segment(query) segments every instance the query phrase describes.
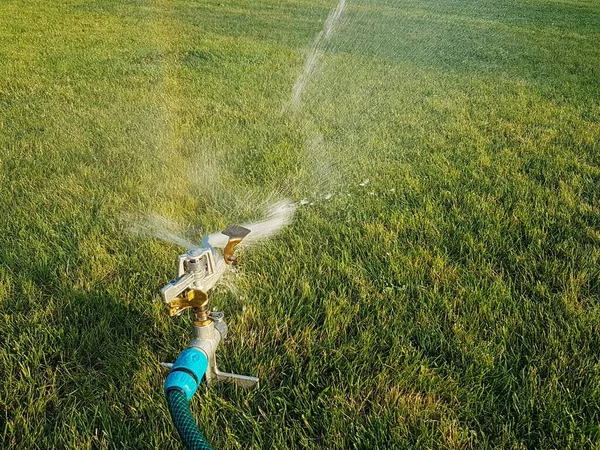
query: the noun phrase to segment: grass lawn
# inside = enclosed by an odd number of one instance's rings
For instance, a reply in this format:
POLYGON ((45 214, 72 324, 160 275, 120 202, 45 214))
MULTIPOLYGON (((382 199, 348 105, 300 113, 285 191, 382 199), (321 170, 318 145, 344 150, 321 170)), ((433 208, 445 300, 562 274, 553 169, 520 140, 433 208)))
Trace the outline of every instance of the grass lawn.
POLYGON ((179 246, 128 232, 148 213, 157 213, 179 224, 193 240, 227 225, 259 217, 268 203, 283 198, 313 202, 299 208, 293 224, 268 243, 246 249, 231 289, 217 289, 211 301, 227 314, 231 337, 219 348, 221 369, 261 377, 261 388, 248 391, 226 384, 200 388, 191 405, 201 429, 216 449, 382 449, 386 448, 521 449, 600 448, 600 3, 596 0, 348 0, 331 33, 322 33, 315 64, 296 108, 289 108, 293 88, 336 0, 1 0, 0 5, 0 447, 4 449, 181 449, 161 391, 166 374, 159 361, 173 361, 190 340, 189 317, 169 318, 158 299, 158 291, 174 274, 179 246))

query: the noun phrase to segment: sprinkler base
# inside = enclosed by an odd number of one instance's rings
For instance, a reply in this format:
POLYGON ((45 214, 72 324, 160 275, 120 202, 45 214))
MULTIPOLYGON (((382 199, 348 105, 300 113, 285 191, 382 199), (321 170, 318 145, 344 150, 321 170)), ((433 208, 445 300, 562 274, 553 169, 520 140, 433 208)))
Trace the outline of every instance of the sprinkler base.
MULTIPOLYGON (((259 378, 251 376, 235 374, 221 371, 217 368, 216 352, 221 340, 227 336, 228 328, 222 312, 214 311, 210 313, 210 318, 202 323, 202 325, 194 324, 194 338, 188 348, 200 350, 206 357, 208 361, 206 371, 204 374, 207 384, 212 384, 221 381, 229 381, 234 383, 243 388, 253 388, 259 386, 259 378)), ((174 364, 168 363, 161 363, 162 367, 172 368, 174 364)))

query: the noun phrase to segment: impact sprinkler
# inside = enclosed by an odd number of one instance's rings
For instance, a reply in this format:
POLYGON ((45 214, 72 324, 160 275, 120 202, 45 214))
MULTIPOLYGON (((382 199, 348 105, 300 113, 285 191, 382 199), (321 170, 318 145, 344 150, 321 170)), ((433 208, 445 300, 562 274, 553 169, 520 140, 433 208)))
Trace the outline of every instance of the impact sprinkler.
POLYGON ((171 317, 177 316, 187 309, 191 309, 193 313, 193 338, 190 344, 179 356, 174 364, 162 363, 170 369, 164 388, 172 418, 187 449, 210 449, 209 445, 198 429, 189 409, 189 403, 203 377, 208 384, 226 380, 231 381, 242 387, 253 387, 258 385, 259 378, 222 372, 217 367, 216 352, 221 340, 226 337, 228 329, 222 312, 208 309, 209 297, 208 292, 214 287, 226 270, 227 266, 237 262, 234 252, 235 248, 251 231, 241 226, 231 226, 221 233, 229 238, 221 256, 210 244, 207 237, 203 239, 201 248, 192 249, 177 258, 177 278, 162 288, 161 295, 171 317))

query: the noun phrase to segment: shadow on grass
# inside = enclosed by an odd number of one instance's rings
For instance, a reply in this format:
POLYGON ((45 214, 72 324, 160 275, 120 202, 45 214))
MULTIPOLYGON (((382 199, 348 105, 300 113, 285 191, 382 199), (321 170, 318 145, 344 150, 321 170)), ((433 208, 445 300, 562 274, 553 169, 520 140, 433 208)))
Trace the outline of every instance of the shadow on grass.
POLYGON ((4 322, 0 332, 3 350, 0 360, 0 374, 3 393, 0 402, 6 421, 0 432, 4 448, 89 448, 105 448, 110 441, 133 442, 143 438, 144 430, 157 434, 147 423, 153 419, 138 409, 138 393, 144 389, 150 396, 161 396, 161 389, 143 388, 154 383, 153 376, 161 371, 143 371, 148 335, 152 330, 154 321, 152 315, 126 302, 121 294, 119 286, 107 288, 97 284, 79 288, 65 285, 66 280, 57 278, 57 266, 65 270, 64 262, 57 258, 38 263, 34 260, 18 261, 18 275, 14 275, 10 266, 4 266, 4 272, 9 274, 12 298, 0 300, 0 317, 4 322))

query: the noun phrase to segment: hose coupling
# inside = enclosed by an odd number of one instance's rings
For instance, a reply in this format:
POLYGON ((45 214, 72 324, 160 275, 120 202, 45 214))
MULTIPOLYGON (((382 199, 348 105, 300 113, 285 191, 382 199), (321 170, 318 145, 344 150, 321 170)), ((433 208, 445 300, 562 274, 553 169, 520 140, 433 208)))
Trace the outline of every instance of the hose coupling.
POLYGON ((178 389, 184 392, 188 402, 191 400, 208 368, 208 357, 204 352, 196 348, 188 348, 183 350, 171 368, 165 382, 164 389, 166 394, 173 389, 178 389))

